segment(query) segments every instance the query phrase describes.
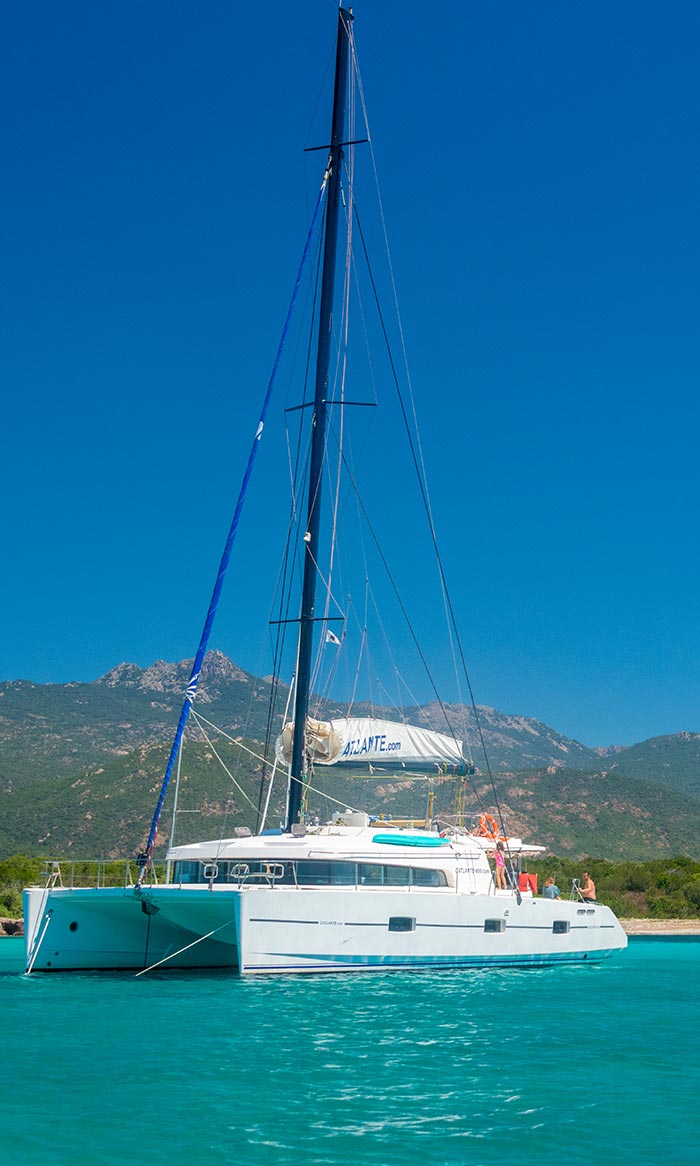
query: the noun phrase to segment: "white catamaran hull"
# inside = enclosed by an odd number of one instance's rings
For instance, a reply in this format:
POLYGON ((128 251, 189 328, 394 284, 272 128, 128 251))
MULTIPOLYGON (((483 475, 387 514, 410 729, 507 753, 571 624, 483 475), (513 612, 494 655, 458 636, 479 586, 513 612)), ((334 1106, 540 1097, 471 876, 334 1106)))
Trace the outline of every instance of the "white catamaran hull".
POLYGON ((148 888, 32 889, 25 891, 27 967, 36 971, 172 968, 228 968, 239 974, 534 965, 601 960, 627 947, 626 935, 610 908, 600 905, 548 900, 512 892, 468 895, 442 890, 384 890, 381 894, 358 887, 318 889, 244 887, 240 888, 168 885, 148 888))

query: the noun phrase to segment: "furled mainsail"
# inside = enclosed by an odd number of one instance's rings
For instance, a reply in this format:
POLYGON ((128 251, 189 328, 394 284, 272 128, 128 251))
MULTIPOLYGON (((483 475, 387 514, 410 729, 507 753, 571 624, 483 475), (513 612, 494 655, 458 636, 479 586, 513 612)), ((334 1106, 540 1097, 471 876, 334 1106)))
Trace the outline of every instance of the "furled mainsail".
MULTIPOLYGON (((313 763, 317 765, 369 765, 374 767, 415 768, 464 766, 462 743, 449 736, 416 726, 368 718, 352 718, 324 721, 307 718, 306 746, 313 763)), ((288 723, 276 743, 277 760, 281 764, 289 764, 291 760, 294 724, 288 723)))

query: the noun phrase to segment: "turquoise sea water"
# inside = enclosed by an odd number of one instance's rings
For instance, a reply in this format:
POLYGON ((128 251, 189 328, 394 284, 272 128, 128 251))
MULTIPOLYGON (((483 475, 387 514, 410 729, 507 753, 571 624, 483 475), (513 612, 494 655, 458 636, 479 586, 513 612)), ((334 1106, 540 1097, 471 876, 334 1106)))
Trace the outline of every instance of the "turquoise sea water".
POLYGON ((697 1049, 700 1036, 700 940, 632 940, 625 955, 600 965, 527 971, 509 970, 239 980, 225 974, 95 975, 26 976, 11 972, 17 941, 0 941, 0 973, 2 1159, 13 1166, 120 1166, 140 1160, 152 1166, 239 1163, 284 1166, 412 1166, 490 1166, 504 1161, 528 1165, 689 1163, 698 1161, 697 1049))

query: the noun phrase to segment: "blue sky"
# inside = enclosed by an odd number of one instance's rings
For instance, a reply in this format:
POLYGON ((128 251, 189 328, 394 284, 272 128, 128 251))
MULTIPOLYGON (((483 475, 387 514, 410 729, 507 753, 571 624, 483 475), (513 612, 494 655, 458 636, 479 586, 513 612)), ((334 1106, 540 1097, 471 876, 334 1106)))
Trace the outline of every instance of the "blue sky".
MULTIPOLYGON (((538 718, 587 744, 625 743, 679 730, 700 731, 698 575, 699 195, 700 75, 697 68, 700 8, 689 2, 556 3, 367 1, 355 5, 356 34, 439 533, 477 701, 538 718)), ((2 521, 0 676, 46 682, 94 679, 121 661, 192 656, 300 254, 316 175, 303 147, 326 139, 313 114, 335 36, 333 0, 281 3, 26 3, 3 6, 0 54, 3 284, 0 294, 5 492, 2 521)), ((266 672, 263 600, 280 551, 265 539, 266 512, 252 499, 240 550, 259 555, 255 568, 239 569, 214 641, 246 669, 266 672)), ((379 469, 398 538, 411 539, 400 486, 379 469)), ((422 590, 420 562, 406 592, 418 604, 422 590)), ((263 495, 274 473, 261 454, 263 495)))

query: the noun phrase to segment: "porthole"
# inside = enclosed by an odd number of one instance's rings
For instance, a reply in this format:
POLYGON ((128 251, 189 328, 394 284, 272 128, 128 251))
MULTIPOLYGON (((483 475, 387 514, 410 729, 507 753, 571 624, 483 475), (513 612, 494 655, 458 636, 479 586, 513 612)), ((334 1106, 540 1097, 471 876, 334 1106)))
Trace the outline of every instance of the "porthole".
POLYGON ((79 925, 76 921, 72 921, 69 926, 69 931, 73 932, 77 931, 79 925))

